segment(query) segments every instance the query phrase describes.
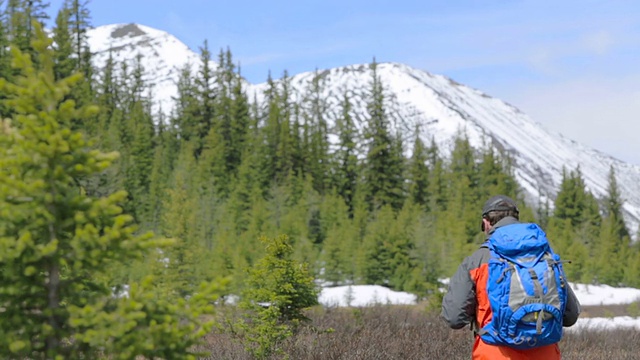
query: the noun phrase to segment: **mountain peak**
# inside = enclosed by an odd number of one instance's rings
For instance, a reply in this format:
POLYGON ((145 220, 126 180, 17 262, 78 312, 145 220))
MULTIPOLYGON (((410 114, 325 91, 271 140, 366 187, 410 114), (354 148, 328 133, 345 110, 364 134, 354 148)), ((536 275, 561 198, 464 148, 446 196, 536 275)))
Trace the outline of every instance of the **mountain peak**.
POLYGON ((146 35, 147 33, 140 28, 137 24, 131 23, 130 24, 122 25, 115 28, 110 34, 111 38, 116 39, 124 37, 128 37, 130 38, 138 36, 146 35))
MULTIPOLYGON (((127 24, 115 24, 102 26, 92 29, 88 33, 88 42, 93 55, 94 65, 99 69, 103 69, 110 56, 116 64, 126 63, 131 70, 139 60, 145 71, 143 77, 151 88, 154 98, 154 109, 157 113, 161 107, 165 110, 171 110, 173 101, 172 99, 177 93, 176 83, 182 68, 189 64, 195 67, 200 61, 199 56, 173 35, 161 30, 134 23, 127 24)), ((212 62, 212 67, 216 68, 216 64, 212 62)))

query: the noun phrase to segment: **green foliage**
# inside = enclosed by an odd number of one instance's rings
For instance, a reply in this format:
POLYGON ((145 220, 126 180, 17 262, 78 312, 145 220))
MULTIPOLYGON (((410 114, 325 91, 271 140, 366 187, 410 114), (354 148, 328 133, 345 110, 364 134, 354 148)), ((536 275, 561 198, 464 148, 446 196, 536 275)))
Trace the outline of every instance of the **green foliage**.
POLYGON ((35 55, 36 53, 31 43, 37 34, 34 25, 44 27, 44 20, 49 18, 46 12, 49 3, 41 0, 8 0, 6 11, 8 15, 7 21, 11 43, 20 50, 33 56, 32 61, 37 65, 39 61, 35 55))
POLYGON ((56 17, 56 26, 53 31, 53 38, 56 48, 55 54, 56 62, 54 66, 54 71, 57 80, 70 76, 74 71, 76 67, 76 59, 71 56, 73 52, 73 46, 68 27, 69 25, 70 10, 65 6, 62 7, 56 17))
POLYGON ((305 309, 317 304, 318 291, 312 277, 308 273, 306 265, 298 263, 291 258, 293 249, 287 236, 283 235, 272 239, 264 237, 260 239, 266 246, 266 255, 256 263, 254 267, 250 269, 246 289, 239 307, 247 311, 246 316, 239 325, 243 332, 243 339, 249 351, 258 358, 266 358, 272 354, 282 354, 281 342, 291 336, 307 317, 303 314, 305 309))
MULTIPOLYGON (((82 307, 69 306, 70 323, 76 330, 73 340, 95 349, 99 349, 97 353, 106 355, 113 359, 131 359, 140 356, 150 359, 156 358, 171 359, 195 359, 206 354, 193 352, 193 347, 201 342, 201 338, 210 332, 214 324, 212 319, 205 318, 214 312, 212 302, 222 290, 218 283, 202 284, 190 299, 166 297, 164 293, 158 293, 150 276, 139 285, 134 284, 128 291, 128 295, 115 300, 107 299, 82 307)), ((73 357, 83 354, 78 352, 73 357)))
POLYGON ((345 93, 341 106, 341 116, 336 120, 336 124, 339 141, 338 149, 334 152, 334 171, 333 169, 335 187, 344 200, 349 209, 349 216, 353 215, 354 199, 358 182, 358 174, 359 170, 356 149, 357 131, 351 113, 351 104, 348 95, 345 93))
POLYGON ((428 164, 427 150, 423 142, 420 137, 420 129, 416 127, 416 133, 408 173, 408 178, 409 184, 408 188, 409 198, 413 203, 418 205, 427 211, 430 200, 429 191, 429 180, 430 176, 428 164))
POLYGON ((366 185, 367 202, 372 210, 376 210, 387 204, 396 209, 400 209, 404 201, 403 177, 404 171, 404 159, 402 155, 402 142, 399 136, 395 137, 390 133, 388 116, 385 109, 383 85, 377 71, 377 64, 375 60, 370 66, 371 74, 369 101, 367 105, 368 118, 365 138, 367 145, 367 159, 364 169, 366 185))
POLYGON ((329 154, 328 127, 326 115, 329 110, 329 106, 326 99, 323 95, 324 89, 324 81, 325 73, 320 73, 316 69, 314 76, 309 85, 308 93, 309 95, 306 101, 307 108, 305 114, 305 122, 308 126, 310 139, 308 149, 308 168, 314 183, 314 189, 322 194, 326 191, 329 184, 328 177, 328 162, 329 154))
POLYGON ((623 202, 617 182, 615 171, 615 169, 612 164, 608 177, 607 195, 604 200, 604 211, 605 217, 612 219, 615 230, 614 230, 618 238, 630 237, 630 235, 623 218, 622 210, 623 202))
POLYGON ((0 90, 10 95, 6 103, 15 115, 2 121, 0 129, 0 232, 0 298, 4 311, 0 312, 0 355, 4 358, 132 358, 136 356, 174 358, 195 358, 190 350, 210 328, 210 323, 202 319, 202 314, 207 313, 218 289, 215 285, 201 287, 189 301, 170 302, 166 299, 157 298, 149 280, 139 286, 132 284, 128 297, 113 296, 110 270, 141 259, 149 249, 162 246, 164 242, 153 238, 151 234, 139 234, 131 216, 124 214, 121 206, 126 200, 126 192, 118 191, 103 197, 90 196, 79 184, 81 180, 102 172, 117 158, 116 153, 105 153, 93 149, 81 133, 70 130, 72 122, 93 116, 98 109, 94 106, 76 107, 74 100, 65 100, 71 89, 82 78, 79 74, 56 81, 54 73, 54 56, 50 48, 51 42, 36 23, 36 36, 31 48, 38 54, 39 68, 35 69, 30 55, 13 48, 13 64, 19 72, 13 83, 0 78, 0 90))
MULTIPOLYGON (((6 23, 6 17, 4 13, 4 9, 0 9, 0 78, 10 80, 13 72, 11 66, 11 57, 9 51, 9 40, 8 27, 6 23)), ((0 92, 0 119, 10 116, 9 109, 4 103, 4 99, 6 99, 6 94, 0 92)), ((0 0, 0 7, 4 7, 4 0, 0 0)))

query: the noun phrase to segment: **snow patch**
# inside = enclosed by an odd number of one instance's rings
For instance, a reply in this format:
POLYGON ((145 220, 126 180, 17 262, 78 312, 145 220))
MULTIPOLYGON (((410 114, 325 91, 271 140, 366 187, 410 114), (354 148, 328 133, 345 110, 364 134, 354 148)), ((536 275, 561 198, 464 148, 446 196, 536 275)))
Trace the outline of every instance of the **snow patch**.
POLYGON ((588 330, 604 331, 608 330, 627 329, 633 329, 640 330, 640 317, 621 316, 620 317, 604 318, 579 318, 576 324, 571 327, 565 329, 565 331, 572 332, 578 332, 588 330))
POLYGON ((358 307, 371 306, 379 304, 402 305, 408 305, 417 303, 417 296, 409 293, 394 291, 385 287, 377 285, 352 285, 347 286, 343 286, 323 288, 319 296, 318 302, 322 305, 328 307, 348 307, 346 306, 358 307))
POLYGON ((591 285, 571 283, 571 286, 579 301, 582 306, 611 305, 629 304, 635 302, 640 301, 640 289, 630 288, 617 288, 606 285, 591 285))

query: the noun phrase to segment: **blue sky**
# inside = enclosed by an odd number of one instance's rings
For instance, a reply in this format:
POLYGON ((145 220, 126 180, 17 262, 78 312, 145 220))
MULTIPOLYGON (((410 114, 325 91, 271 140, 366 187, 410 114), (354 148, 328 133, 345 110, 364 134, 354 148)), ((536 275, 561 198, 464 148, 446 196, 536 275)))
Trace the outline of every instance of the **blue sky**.
MULTIPOLYGON (((460 0, 384 1, 378 0, 218 1, 196 0, 93 0, 90 4, 93 26, 133 22, 168 31, 196 51, 206 38, 212 50, 229 46, 248 80, 255 83, 264 81, 269 71, 279 77, 286 69, 290 74, 369 61, 375 56, 379 62, 399 62, 437 74, 442 74, 513 104, 550 129, 626 161, 640 164, 640 57, 640 1, 549 0, 460 0)), ((58 10, 62 0, 51 1, 51 12, 58 10)))

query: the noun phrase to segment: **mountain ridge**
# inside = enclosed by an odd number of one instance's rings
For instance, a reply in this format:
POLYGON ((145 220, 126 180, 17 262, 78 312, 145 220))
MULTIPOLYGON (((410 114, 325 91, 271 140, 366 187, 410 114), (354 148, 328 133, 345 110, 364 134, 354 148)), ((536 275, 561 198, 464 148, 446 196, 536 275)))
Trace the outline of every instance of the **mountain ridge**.
MULTIPOLYGON (((606 193, 609 168, 614 167, 624 203, 625 220, 634 234, 640 218, 640 166, 627 163, 564 136, 550 131, 513 105, 441 75, 434 74, 399 63, 380 63, 377 71, 384 85, 388 112, 393 127, 409 137, 419 125, 421 138, 428 143, 433 138, 445 156, 450 153, 454 139, 462 130, 476 149, 488 143, 509 154, 514 159, 514 174, 524 192, 528 204, 533 205, 548 198, 552 203, 562 178, 562 169, 573 170, 579 165, 587 188, 600 200, 606 193)), ((90 29, 88 36, 96 67, 100 68, 111 55, 115 61, 133 63, 138 56, 145 70, 145 79, 154 85, 151 90, 154 101, 154 111, 168 113, 172 107, 173 99, 177 94, 176 84, 181 69, 188 64, 195 70, 200 60, 198 55, 169 33, 139 24, 113 24, 90 29)), ((292 101, 300 102, 312 79, 319 73, 324 80, 323 93, 331 109, 335 109, 345 92, 350 93, 354 116, 361 126, 367 106, 364 97, 370 77, 368 64, 356 64, 340 67, 291 75, 292 101)), ((260 100, 267 83, 253 84, 246 82, 249 98, 260 100)), ((331 125, 337 114, 329 111, 326 118, 331 125)), ((218 65, 212 60, 211 64, 214 68, 218 65)))

